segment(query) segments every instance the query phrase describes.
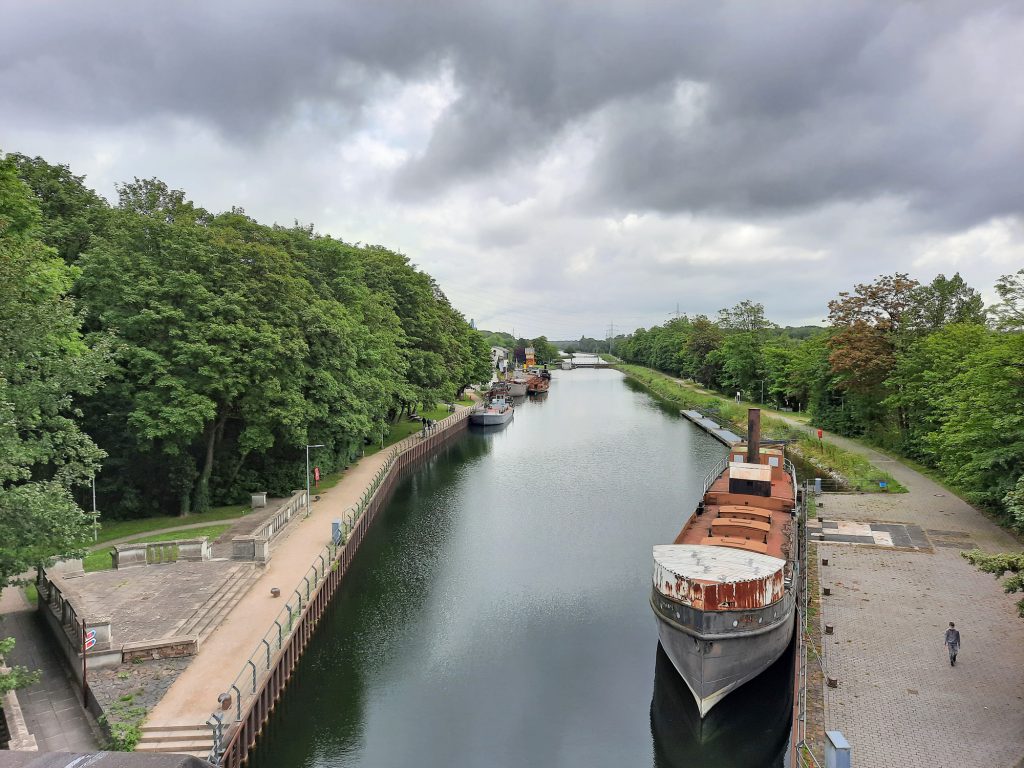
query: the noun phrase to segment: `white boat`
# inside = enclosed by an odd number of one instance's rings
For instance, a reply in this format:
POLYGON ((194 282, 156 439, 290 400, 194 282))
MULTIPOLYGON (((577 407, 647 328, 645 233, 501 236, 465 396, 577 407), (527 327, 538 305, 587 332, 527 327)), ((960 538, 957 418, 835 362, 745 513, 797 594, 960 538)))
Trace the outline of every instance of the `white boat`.
POLYGON ((503 397, 497 397, 491 399, 487 404, 475 407, 470 414, 470 422, 475 425, 486 426, 497 426, 506 424, 513 418, 514 410, 511 402, 503 397))

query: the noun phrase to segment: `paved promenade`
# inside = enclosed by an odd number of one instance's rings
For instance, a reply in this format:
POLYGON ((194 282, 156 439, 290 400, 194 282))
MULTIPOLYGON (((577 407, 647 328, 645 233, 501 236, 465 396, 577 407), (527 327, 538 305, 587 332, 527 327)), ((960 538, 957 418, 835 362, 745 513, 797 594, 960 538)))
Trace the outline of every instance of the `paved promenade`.
POLYGON ((828 438, 880 465, 910 490, 907 494, 827 494, 818 513, 826 519, 907 523, 923 528, 933 550, 917 552, 852 544, 817 544, 818 556, 829 558, 829 566, 819 566, 821 585, 832 587, 832 596, 822 598, 821 622, 835 625, 835 635, 823 635, 826 669, 840 681, 837 689, 825 688, 826 729, 840 729, 852 744, 854 764, 861 768, 973 765, 1013 768, 1024 758, 1024 621, 1016 616, 1015 597, 1004 594, 998 581, 970 565, 958 553, 975 546, 990 552, 1021 550, 1021 544, 982 514, 923 475, 875 451, 839 437, 828 438), (950 667, 942 636, 949 621, 955 621, 962 634, 962 649, 955 668, 950 667))
POLYGON ((291 523, 283 541, 275 543, 271 560, 263 573, 208 640, 202 644, 198 654, 176 680, 146 720, 146 726, 199 725, 217 708, 217 696, 226 690, 284 605, 293 589, 300 583, 317 555, 330 541, 332 519, 342 518, 346 510, 355 504, 387 458, 389 451, 384 450, 362 459, 347 470, 342 480, 334 487, 321 495, 321 501, 313 503, 310 518, 300 516, 291 523), (279 587, 283 593, 279 599, 271 597, 271 587, 279 587))

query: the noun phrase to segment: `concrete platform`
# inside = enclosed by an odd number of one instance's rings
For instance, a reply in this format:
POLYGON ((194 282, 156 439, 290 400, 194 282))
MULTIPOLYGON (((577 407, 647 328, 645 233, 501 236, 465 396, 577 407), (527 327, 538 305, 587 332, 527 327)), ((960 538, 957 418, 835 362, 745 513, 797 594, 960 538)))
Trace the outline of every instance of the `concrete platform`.
POLYGON ((205 562, 179 562, 126 569, 94 572, 75 578, 64 578, 54 573, 53 580, 83 615, 111 618, 113 643, 115 647, 128 643, 160 639, 189 633, 190 625, 201 616, 205 609, 212 610, 216 607, 217 597, 225 594, 237 580, 255 572, 253 564, 211 559, 205 562))

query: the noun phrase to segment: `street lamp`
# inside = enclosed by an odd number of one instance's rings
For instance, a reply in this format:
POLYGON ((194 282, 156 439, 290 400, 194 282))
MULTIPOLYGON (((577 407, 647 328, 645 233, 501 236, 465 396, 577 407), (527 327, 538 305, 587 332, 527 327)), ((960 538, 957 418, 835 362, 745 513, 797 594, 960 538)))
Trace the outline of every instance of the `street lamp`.
POLYGON ((96 492, 95 473, 93 473, 91 481, 92 497, 93 531, 94 529, 94 542, 98 540, 98 515, 96 497, 96 492))
POLYGON ((307 492, 306 501, 306 517, 308 517, 310 513, 310 471, 309 452, 311 448, 320 448, 326 446, 323 444, 306 444, 306 488, 307 492))

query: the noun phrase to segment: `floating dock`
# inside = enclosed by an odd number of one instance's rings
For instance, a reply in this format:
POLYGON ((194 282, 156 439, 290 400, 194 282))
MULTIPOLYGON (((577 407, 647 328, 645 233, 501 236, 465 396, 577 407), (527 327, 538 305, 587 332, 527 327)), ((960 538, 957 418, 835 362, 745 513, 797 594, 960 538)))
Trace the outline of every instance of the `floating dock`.
POLYGON ((730 448, 736 444, 742 442, 743 438, 728 429, 724 428, 713 420, 694 410, 681 410, 679 414, 703 429, 712 436, 730 448))

